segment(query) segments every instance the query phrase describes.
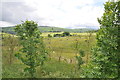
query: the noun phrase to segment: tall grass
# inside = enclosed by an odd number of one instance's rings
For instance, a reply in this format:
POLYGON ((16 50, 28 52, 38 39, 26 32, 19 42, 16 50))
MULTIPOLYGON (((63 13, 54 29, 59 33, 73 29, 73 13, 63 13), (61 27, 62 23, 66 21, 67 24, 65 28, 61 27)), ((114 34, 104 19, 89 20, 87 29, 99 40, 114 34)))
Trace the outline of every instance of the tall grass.
MULTIPOLYGON (((48 59, 42 67, 38 67, 37 70, 36 77, 39 78, 53 78, 57 77, 62 78, 67 78, 80 77, 80 71, 77 71, 76 69, 76 65, 77 63, 75 57, 78 52, 75 48, 76 40, 78 41, 78 45, 79 49, 80 49, 84 50, 86 54, 89 53, 88 56, 90 57, 91 51, 92 46, 94 46, 96 42, 95 35, 92 35, 90 40, 89 47, 87 42, 88 38, 89 35, 85 33, 81 34, 80 32, 81 35, 76 36, 62 37, 54 37, 48 38, 50 37, 44 37, 43 39, 47 49, 49 53, 48 55, 48 59)), ((26 65, 22 64, 14 55, 20 48, 21 46, 17 43, 19 43, 19 40, 14 36, 8 37, 9 34, 4 34, 3 38, 2 51, 3 56, 2 57, 3 61, 2 59, 3 66, 2 71, 3 69, 2 76, 4 78, 25 78, 29 77, 29 75, 23 71, 23 70, 26 65), (11 51, 11 45, 13 48, 12 44, 14 44, 13 53, 9 52, 11 51), (13 62, 9 63, 10 58, 10 54, 12 54, 12 61, 13 62), (13 43, 9 42, 13 40, 13 43)), ((87 59, 87 55, 83 58, 85 62, 87 59)), ((90 60, 90 58, 88 59, 90 60)))

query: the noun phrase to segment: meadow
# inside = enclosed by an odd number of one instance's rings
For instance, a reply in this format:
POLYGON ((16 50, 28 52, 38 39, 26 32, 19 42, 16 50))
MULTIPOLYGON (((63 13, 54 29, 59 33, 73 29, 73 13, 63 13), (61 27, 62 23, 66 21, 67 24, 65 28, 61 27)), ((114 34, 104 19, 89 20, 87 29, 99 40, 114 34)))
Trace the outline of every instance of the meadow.
MULTIPOLYGON (((117 43, 120 43, 119 32, 118 30, 120 26, 120 20, 119 16, 120 8, 120 1, 118 0, 110 0, 104 4, 104 12, 101 18, 97 18, 98 22, 100 25, 98 30, 92 31, 88 29, 67 29, 44 26, 38 27, 36 22, 27 20, 23 23, 15 27, 2 28, 2 33, 0 33, 1 39, 2 44, 0 44, 2 47, 2 78, 9 78, 42 78, 53 78, 57 79, 55 78, 76 78, 82 80, 79 78, 85 78, 85 80, 94 80, 92 79, 99 80, 120 80, 119 72, 120 72, 119 64, 120 60, 119 54, 120 54, 119 44, 117 43), (40 29, 42 33, 40 37, 40 29), (67 32, 66 35, 62 32, 67 32), (19 36, 17 36, 13 34, 17 34, 19 36), (69 32, 70 32, 69 36, 68 33, 69 32)), ((88 27, 87 25, 86 28, 88 27)))
MULTIPOLYGON (((42 33, 44 43, 48 52, 48 57, 46 61, 45 61, 43 66, 39 67, 37 67, 36 77, 39 78, 57 78, 55 77, 64 78, 80 78, 80 70, 77 69, 77 63, 76 56, 80 55, 79 54, 79 50, 83 50, 85 53, 85 57, 82 57, 85 63, 82 65, 87 65, 88 62, 89 64, 91 52, 92 47, 96 44, 95 33, 70 33, 75 36, 57 37, 49 37, 46 35, 51 34, 52 36, 57 33, 50 32, 52 33, 48 32, 50 33, 42 33)), ((3 65, 2 70, 2 77, 5 78, 25 78, 29 77, 29 75, 28 73, 24 73, 23 69, 27 66, 23 64, 23 63, 14 56, 18 51, 20 48, 18 37, 14 35, 5 33, 1 33, 2 37, 2 61, 3 65)), ((61 34, 61 31, 60 33, 56 32, 59 34, 61 34)))

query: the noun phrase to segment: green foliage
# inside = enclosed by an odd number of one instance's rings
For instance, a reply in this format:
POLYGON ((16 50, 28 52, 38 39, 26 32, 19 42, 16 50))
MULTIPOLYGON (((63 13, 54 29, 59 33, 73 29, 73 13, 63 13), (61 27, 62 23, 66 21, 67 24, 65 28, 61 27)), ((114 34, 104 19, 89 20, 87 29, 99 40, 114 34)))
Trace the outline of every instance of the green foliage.
POLYGON ((14 30, 14 27, 2 27, 2 31, 3 33, 16 34, 14 30))
POLYGON ((63 35, 61 34, 54 34, 54 37, 61 37, 63 35))
POLYGON ((63 32, 63 35, 66 36, 70 36, 70 33, 68 32, 63 32))
POLYGON ((91 63, 86 64, 88 65, 82 65, 81 67, 81 71, 82 71, 80 75, 81 78, 102 78, 101 75, 100 71, 99 73, 100 66, 91 62, 91 63))
POLYGON ((61 34, 54 34, 54 37, 60 37, 71 36, 69 32, 64 32, 61 34))
POLYGON ((43 43, 42 37, 40 36, 41 34, 37 27, 37 23, 36 23, 33 21, 27 21, 23 22, 24 23, 18 25, 15 27, 15 31, 19 37, 20 41, 20 43, 22 46, 22 47, 19 51, 15 56, 19 59, 26 65, 29 66, 24 69, 25 72, 29 72, 31 75, 31 77, 35 77, 34 75, 36 71, 36 67, 42 65, 44 62, 46 58, 46 53, 47 53, 45 49, 45 47, 43 43))
POLYGON ((48 37, 52 37, 52 35, 48 34, 48 37))
POLYGON ((118 77, 118 73, 119 65, 118 66, 119 60, 119 56, 118 58, 119 54, 118 43, 119 39, 118 41, 118 31, 119 33, 118 29, 120 26, 118 22, 120 21, 119 12, 120 14, 120 1, 118 2, 106 2, 106 4, 104 4, 104 7, 105 11, 102 17, 100 18, 102 19, 98 19, 98 23, 99 22, 101 26, 100 25, 100 29, 97 33, 97 44, 95 48, 93 50, 92 60, 90 64, 88 66, 83 68, 83 73, 84 77, 97 78, 114 78, 118 77), (91 72, 87 71, 88 70, 92 71, 91 72), (86 68, 86 72, 84 69, 86 68))
POLYGON ((75 57, 77 61, 78 71, 81 67, 81 66, 84 62, 82 58, 83 57, 85 56, 85 52, 84 51, 80 49, 80 43, 76 38, 74 48, 76 50, 76 56, 75 57), (77 55, 78 51, 79 53, 79 55, 77 55))
POLYGON ((81 58, 85 56, 84 51, 82 50, 79 51, 79 56, 76 56, 76 58, 78 62, 77 66, 78 64, 78 69, 80 69, 82 64, 84 63, 83 59, 81 58))
POLYGON ((85 55, 84 51, 82 50, 80 50, 79 53, 81 56, 82 57, 86 56, 85 55))

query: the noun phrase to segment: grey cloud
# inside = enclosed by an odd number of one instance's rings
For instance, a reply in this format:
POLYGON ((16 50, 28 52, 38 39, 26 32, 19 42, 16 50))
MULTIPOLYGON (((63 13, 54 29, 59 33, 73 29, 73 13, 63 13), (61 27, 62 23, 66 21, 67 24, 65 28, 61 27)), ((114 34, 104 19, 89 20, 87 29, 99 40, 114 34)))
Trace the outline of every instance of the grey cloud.
POLYGON ((8 21, 6 22, 16 23, 14 24, 18 23, 16 24, 21 23, 21 20, 25 20, 30 18, 33 16, 30 16, 32 12, 33 13, 36 9, 33 8, 29 6, 26 6, 24 3, 20 2, 3 2, 2 5, 2 21, 8 21))

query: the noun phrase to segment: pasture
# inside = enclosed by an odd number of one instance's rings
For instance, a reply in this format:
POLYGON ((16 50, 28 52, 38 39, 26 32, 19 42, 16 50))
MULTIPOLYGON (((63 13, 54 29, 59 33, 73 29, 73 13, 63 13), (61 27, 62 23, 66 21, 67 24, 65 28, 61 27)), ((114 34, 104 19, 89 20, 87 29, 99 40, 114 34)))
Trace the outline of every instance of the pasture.
MULTIPOLYGON (((38 78, 44 77, 43 78, 55 77, 66 78, 77 77, 75 78, 80 77, 79 75, 80 71, 77 71, 76 64, 77 66, 77 61, 75 57, 79 55, 79 51, 82 50, 85 52, 85 57, 83 57, 83 59, 86 65, 90 61, 91 49, 96 43, 95 34, 96 33, 71 33, 72 35, 74 34, 74 36, 60 37, 47 37, 48 34, 49 34, 53 35, 57 33, 43 33, 42 34, 44 43, 48 52, 48 57, 43 66, 39 67, 37 67, 37 71, 36 76, 38 78)), ((2 67, 3 72, 2 74, 3 78, 26 78, 30 76, 26 73, 24 73, 23 68, 27 65, 22 64, 14 55, 20 48, 18 37, 4 33, 2 35, 2 57, 3 69, 2 67)))

